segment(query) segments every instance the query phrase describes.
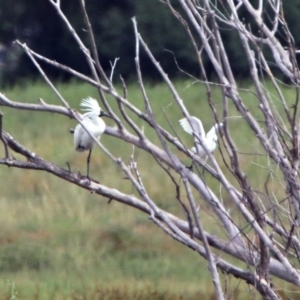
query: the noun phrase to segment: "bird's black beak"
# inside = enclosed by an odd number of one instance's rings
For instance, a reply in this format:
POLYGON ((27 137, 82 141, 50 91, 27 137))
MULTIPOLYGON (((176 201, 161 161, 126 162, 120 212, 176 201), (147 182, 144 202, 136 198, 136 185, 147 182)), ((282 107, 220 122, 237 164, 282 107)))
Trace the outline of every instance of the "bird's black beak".
POLYGON ((99 117, 107 117, 113 119, 109 114, 103 111, 101 111, 99 115, 99 117))

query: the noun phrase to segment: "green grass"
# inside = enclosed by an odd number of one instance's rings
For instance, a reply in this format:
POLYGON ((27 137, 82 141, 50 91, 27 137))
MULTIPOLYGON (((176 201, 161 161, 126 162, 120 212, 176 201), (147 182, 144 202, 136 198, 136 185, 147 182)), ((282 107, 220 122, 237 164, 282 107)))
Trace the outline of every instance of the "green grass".
MULTIPOLYGON (((0 166, 0 299, 7 299, 95 299, 214 299, 213 288, 207 267, 207 262, 194 252, 168 237, 149 221, 148 216, 116 202, 107 205, 107 199, 97 196, 45 173, 21 170, 0 166)), ((35 153, 63 167, 69 162, 73 171, 80 170, 83 174, 86 169, 86 153, 81 154, 74 152, 72 137, 69 131, 77 122, 58 115, 0 108, 4 113, 4 129, 35 153)), ((151 197, 163 208, 180 215, 184 218, 170 179, 157 167, 150 155, 136 148, 135 155, 142 177, 151 197)), ((156 119, 169 131, 175 130, 188 147, 192 146, 193 138, 185 134, 179 127, 178 121, 182 116, 165 85, 147 85, 148 96, 152 104, 156 119), (173 127, 169 126, 163 110, 173 127)), ((129 193, 133 192, 132 186, 120 171, 99 149, 95 149, 92 156, 91 175, 105 185, 129 193)), ((194 115, 201 117, 206 131, 213 125, 204 87, 199 84, 190 85, 186 82, 177 82, 176 86, 189 111, 194 115)), ((23 102, 36 102, 42 97, 47 103, 61 104, 50 89, 39 82, 5 91, 6 95, 13 100, 23 102)), ((229 123, 233 137, 241 152, 263 151, 242 119, 232 119, 229 123)), ((69 85, 58 84, 57 88, 73 108, 79 109, 80 99, 89 95, 98 98, 96 90, 85 84, 74 83, 69 85)), ((250 160, 247 155, 241 155, 241 163, 244 171, 257 189, 263 189, 264 169, 255 164, 265 165, 265 159, 258 155, 250 160)), ((254 295, 245 285, 232 278, 222 275, 222 283, 227 286, 228 299, 248 299, 254 295)), ((108 136, 103 136, 101 142, 117 156, 127 162, 132 152, 130 145, 108 136)), ((211 214, 209 209, 198 196, 197 202, 201 203, 201 220, 210 227, 212 233, 222 234, 222 228, 211 214)), ((128 99, 142 110, 144 106, 138 87, 132 84, 128 88, 128 99)), ((257 108, 258 102, 250 92, 243 92, 244 101, 259 120, 261 115, 257 108)), ((221 118, 222 100, 216 87, 212 92, 216 108, 221 118)), ((219 187, 209 175, 205 175, 209 185, 219 195, 219 187)), ((145 127, 146 136, 153 141, 158 141, 152 129, 145 127)), ((230 177, 217 150, 216 155, 226 175, 230 177)), ((287 98, 294 99, 293 90, 283 89, 287 98)), ((173 151, 188 164, 189 160, 172 147, 173 151)), ((238 115, 234 107, 230 104, 230 115, 238 115)), ((229 202, 227 195, 222 191, 223 200, 229 202)), ((114 100, 110 99, 112 107, 116 107, 114 100)), ((136 120, 139 125, 145 125, 142 121, 136 120)), ((277 194, 283 193, 278 187, 277 194)), ((0 146, 0 156, 4 149, 0 146)), ((228 203, 233 211, 234 206, 228 203)))

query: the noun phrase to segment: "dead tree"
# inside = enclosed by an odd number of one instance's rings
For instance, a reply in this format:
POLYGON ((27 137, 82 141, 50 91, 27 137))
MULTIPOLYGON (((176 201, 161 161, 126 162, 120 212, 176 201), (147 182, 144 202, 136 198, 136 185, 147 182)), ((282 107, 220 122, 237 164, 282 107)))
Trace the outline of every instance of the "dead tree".
POLYGON ((162 0, 156 5, 166 5, 186 30, 187 36, 193 45, 203 77, 202 83, 207 89, 207 99, 216 123, 223 122, 220 144, 223 150, 222 163, 233 176, 229 177, 224 174, 220 165, 206 147, 202 137, 196 137, 208 156, 207 162, 183 145, 176 135, 158 123, 152 110, 153 104, 147 95, 140 66, 140 48, 145 51, 173 96, 174 103, 181 109, 183 117, 189 118, 190 112, 186 109, 184 101, 140 34, 136 20, 132 19, 135 36, 135 60, 139 86, 145 109, 140 110, 127 99, 126 85, 123 80, 124 94, 118 93, 113 82, 114 64, 110 76, 105 73, 100 63, 92 29, 83 0, 81 2, 85 23, 90 39, 89 45, 84 44, 61 9, 59 0, 49 0, 86 58, 92 75, 88 77, 32 51, 21 41, 17 41, 61 101, 61 106, 51 105, 42 100, 38 103, 20 103, 0 93, 0 105, 20 109, 26 109, 36 113, 43 111, 60 114, 77 119, 80 123, 80 117, 60 94, 39 65, 42 61, 71 74, 75 77, 92 85, 98 90, 99 98, 106 110, 115 119, 116 127, 106 129, 106 134, 110 135, 124 143, 129 143, 153 156, 159 169, 168 175, 174 184, 175 199, 181 203, 186 218, 182 219, 160 208, 146 188, 133 154, 128 165, 114 155, 100 143, 95 141, 111 161, 118 166, 126 178, 130 180, 138 195, 125 194, 111 187, 103 185, 92 179, 88 181, 80 175, 69 171, 45 160, 17 141, 0 125, 0 137, 5 149, 5 157, 0 159, 0 163, 11 167, 46 171, 68 182, 146 213, 154 224, 177 241, 197 252, 208 261, 209 269, 218 299, 225 299, 220 280, 219 271, 232 275, 250 284, 266 299, 280 299, 270 278, 275 277, 300 287, 300 273, 293 262, 299 261, 300 189, 298 178, 299 158, 298 96, 290 105, 284 97, 278 79, 273 75, 271 65, 275 64, 288 80, 297 94, 300 75, 296 59, 296 50, 293 39, 285 20, 281 0, 259 0, 256 8, 248 0, 178 0, 182 8, 180 12, 174 9, 170 0, 162 0), (261 147, 268 171, 263 190, 258 190, 251 183, 241 164, 242 155, 232 136, 228 125, 229 115, 228 106, 233 104, 241 118, 250 129, 261 147), (264 120, 257 120, 244 101, 230 65, 220 30, 225 25, 235 31, 243 47, 244 57, 248 64, 254 88, 253 92, 264 120), (196 195, 209 206, 214 217, 227 234, 217 236, 211 233, 211 229, 202 222, 196 195), (209 173, 228 194, 226 204, 206 182, 199 169, 209 173), (144 132, 129 115, 128 111, 144 121, 157 135, 159 142, 155 144, 149 140, 144 132), (217 77, 213 83, 208 80, 202 62, 203 53, 209 58, 217 77), (222 97, 222 108, 216 111, 211 95, 212 84, 219 87, 222 97), (285 197, 279 200, 269 184, 270 179, 285 187, 285 197), (174 147, 193 160, 193 169, 187 168, 173 151, 174 147), (260 29, 255 32, 239 15, 241 7, 247 11, 252 21, 260 29), (225 253, 244 263, 246 268, 239 267, 216 253, 225 253), (271 82, 277 95, 270 95, 262 78, 271 82), (276 37, 279 28, 285 36, 286 45, 282 45, 276 37), (269 17, 273 20, 266 25, 263 15, 266 6, 270 12, 269 17), (269 49, 273 56, 273 61, 268 61, 261 46, 269 49), (118 111, 111 108, 111 103, 106 99, 109 94, 117 104, 118 111), (238 209, 239 219, 231 213, 228 204, 238 209), (27 159, 18 161, 13 155, 15 151, 27 159), (182 201, 182 194, 187 195, 188 203, 182 201), (177 181, 172 174, 179 174, 181 181, 177 181), (275 99, 284 113, 279 113, 275 99))

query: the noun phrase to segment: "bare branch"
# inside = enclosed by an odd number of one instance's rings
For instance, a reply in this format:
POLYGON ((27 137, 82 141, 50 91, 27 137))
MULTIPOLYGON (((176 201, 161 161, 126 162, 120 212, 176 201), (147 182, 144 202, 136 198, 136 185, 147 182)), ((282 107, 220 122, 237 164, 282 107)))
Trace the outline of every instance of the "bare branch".
POLYGON ((9 159, 9 154, 7 142, 4 136, 3 135, 3 114, 0 110, 0 139, 2 142, 4 147, 5 153, 5 159, 9 159))
MULTIPOLYGON (((160 1, 160 5, 165 5, 184 28, 197 60, 195 67, 201 71, 201 80, 193 76, 193 83, 186 83, 186 89, 202 85, 206 93, 199 102, 200 120, 207 113, 206 106, 211 120, 218 124, 222 121, 224 126, 220 129, 220 144, 214 136, 216 153, 211 153, 205 142, 210 133, 193 134, 197 145, 201 145, 208 158, 207 162, 187 147, 176 128, 178 121, 175 117, 179 113, 186 117, 191 127, 188 99, 183 99, 179 90, 167 74, 140 33, 136 19, 132 18, 135 47, 135 64, 141 101, 132 100, 124 79, 120 76, 123 90, 120 95, 113 79, 119 57, 111 63, 110 75, 102 68, 95 38, 84 0, 80 1, 89 42, 89 49, 84 43, 62 10, 60 0, 48 0, 84 55, 91 73, 90 77, 32 51, 26 44, 17 41, 63 105, 53 105, 42 99, 34 103, 17 102, 0 93, 0 105, 15 110, 28 110, 34 113, 46 112, 57 113, 77 120, 120 172, 120 179, 125 177, 133 190, 130 195, 101 184, 94 179, 88 180, 79 174, 72 173, 70 167, 63 169, 29 150, 3 130, 3 116, 0 111, 0 139, 4 145, 5 157, 0 160, 0 164, 11 167, 46 171, 67 182, 148 214, 151 221, 166 234, 196 252, 208 262, 217 300, 225 298, 219 271, 236 276, 254 287, 264 299, 281 299, 271 281, 271 275, 300 287, 300 270, 294 268, 300 260, 300 193, 299 172, 300 150, 299 139, 300 121, 298 121, 300 73, 296 58, 296 45, 285 19, 281 0, 258 0, 255 6, 251 0, 232 1, 190 0, 177 0, 182 9, 175 10, 175 2, 167 0, 160 1), (71 108, 40 66, 41 61, 61 70, 95 87, 105 108, 116 122, 117 127, 106 127, 105 133, 117 139, 121 145, 126 142, 134 149, 127 165, 108 148, 97 141, 82 122, 82 116, 71 108), (155 168, 172 182, 171 199, 179 208, 182 219, 161 208, 151 190, 147 188, 147 176, 156 176, 143 173, 141 167, 143 163, 135 153, 136 149, 149 153, 154 159, 155 168), (159 73, 172 98, 172 111, 163 122, 155 112, 157 101, 154 102, 145 83, 140 52, 142 50, 159 73), (222 32, 224 25, 234 33, 242 46, 241 55, 250 72, 251 87, 244 89, 240 88, 228 55, 227 41, 222 32), (287 96, 283 86, 271 68, 275 65, 292 83, 288 88, 295 91, 287 96), (230 263, 224 253, 244 263, 246 267, 237 267, 237 263, 230 263), (199 212, 198 207, 205 207, 205 211, 213 221, 207 223, 203 221, 204 209, 199 212), (242 18, 243 12, 259 30, 254 30, 242 18), (208 59, 214 76, 209 79, 205 63, 208 59), (12 152, 20 153, 24 160, 12 159, 12 152), (194 168, 187 168, 183 162, 192 159, 194 168), (268 61, 265 48, 271 51, 273 62, 268 61), (230 118, 240 118, 237 124, 231 124, 230 118), (279 32, 285 41, 285 46, 278 40, 279 32), (252 104, 244 95, 253 97, 252 104)), ((188 72, 178 66, 175 52, 171 52, 182 75, 189 76, 188 72)))

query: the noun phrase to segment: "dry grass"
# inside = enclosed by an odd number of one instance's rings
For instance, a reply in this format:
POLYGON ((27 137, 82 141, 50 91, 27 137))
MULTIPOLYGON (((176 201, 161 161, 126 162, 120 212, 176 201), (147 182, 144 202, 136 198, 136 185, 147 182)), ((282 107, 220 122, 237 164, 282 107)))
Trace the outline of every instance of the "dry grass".
MULTIPOLYGON (((66 184, 59 179, 45 173, 12 169, 2 166, 0 170, 1 181, 0 212, 0 299, 12 299, 12 282, 18 294, 15 299, 167 299, 214 299, 213 289, 206 262, 195 253, 167 237, 148 220, 148 216, 114 202, 107 204, 107 199, 91 194, 72 185, 66 184)), ((66 162, 70 163, 72 170, 86 171, 86 154, 75 153, 73 149, 72 136, 67 132, 76 122, 56 115, 13 110, 1 107, 5 114, 3 127, 30 149, 39 155, 61 166, 66 166, 66 162)), ((175 213, 181 213, 171 181, 157 168, 148 154, 136 149, 135 154, 142 176, 150 194, 161 207, 175 213)), ((162 111, 162 107, 173 127, 188 147, 193 145, 192 137, 186 135, 179 127, 178 121, 181 116, 165 86, 159 85, 147 88, 157 120, 171 130, 162 111)), ((92 158, 91 175, 108 186, 130 193, 134 192, 131 185, 99 149, 95 149, 92 158)), ((205 101, 206 95, 202 86, 194 85, 187 88, 188 83, 178 82, 177 87, 189 110, 201 117, 205 128, 209 129, 213 124, 208 106, 205 101)), ((60 103, 44 84, 37 83, 26 87, 17 87, 5 93, 16 101, 36 102, 39 97, 50 103, 60 103)), ((242 119, 232 119, 230 125, 235 141, 244 152, 262 151, 242 119)), ((260 155, 250 159, 248 155, 241 155, 241 165, 258 190, 262 188, 266 161, 260 155)), ((96 91, 86 85, 77 83, 68 85, 59 85, 58 88, 73 107, 78 108, 79 100, 88 95, 97 97, 96 91)), ((228 299, 250 299, 255 293, 234 279, 224 276, 222 281, 227 287, 228 299)), ((127 162, 132 151, 131 146, 107 136, 103 136, 102 142, 117 155, 127 162)), ((211 228, 212 233, 222 234, 222 228, 211 214, 209 209, 200 199, 202 222, 211 228)), ((235 210, 227 196, 210 176, 206 175, 207 182, 231 209, 235 210)), ((128 89, 128 96, 132 102, 143 108, 142 98, 136 86, 130 85, 128 89)), ((257 111, 257 102, 251 94, 245 92, 245 97, 249 97, 249 109, 260 115, 257 111)), ((152 130, 145 128, 147 136, 154 141, 158 140, 152 130)), ((218 90, 213 90, 217 110, 220 110, 218 90)), ((274 181, 274 188, 279 198, 283 189, 274 181)), ((216 158, 223 164, 220 154, 216 152, 216 158)), ((237 115, 235 109, 231 107, 232 114, 237 115)), ((223 171, 230 177, 224 166, 223 171)), ((4 154, 1 146, 0 155, 4 154)), ((284 93, 292 93, 288 89, 284 93)))

